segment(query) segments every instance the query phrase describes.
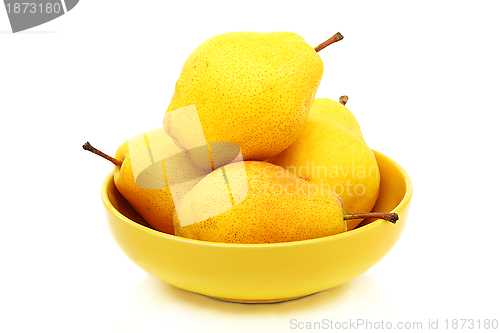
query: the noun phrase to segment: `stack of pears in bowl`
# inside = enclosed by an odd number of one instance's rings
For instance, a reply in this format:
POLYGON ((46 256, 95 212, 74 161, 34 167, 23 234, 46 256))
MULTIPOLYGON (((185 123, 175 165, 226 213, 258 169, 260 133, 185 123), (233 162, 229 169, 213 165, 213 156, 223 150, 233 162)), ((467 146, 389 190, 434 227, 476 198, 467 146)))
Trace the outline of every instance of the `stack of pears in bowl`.
POLYGON ((346 106, 347 96, 342 96, 338 102, 328 98, 315 98, 323 73, 323 64, 318 52, 327 46, 344 38, 338 33, 314 49, 296 34, 288 32, 267 33, 235 32, 214 36, 197 47, 184 63, 162 126, 129 139, 119 147, 114 158, 105 154, 86 143, 83 147, 113 162, 116 166, 103 182, 101 194, 109 227, 118 245, 131 260, 152 276, 182 289, 216 298, 240 302, 275 302, 303 297, 337 286, 365 272, 383 258, 395 245, 405 226, 413 187, 408 174, 393 160, 369 148, 364 140, 357 120, 346 106))

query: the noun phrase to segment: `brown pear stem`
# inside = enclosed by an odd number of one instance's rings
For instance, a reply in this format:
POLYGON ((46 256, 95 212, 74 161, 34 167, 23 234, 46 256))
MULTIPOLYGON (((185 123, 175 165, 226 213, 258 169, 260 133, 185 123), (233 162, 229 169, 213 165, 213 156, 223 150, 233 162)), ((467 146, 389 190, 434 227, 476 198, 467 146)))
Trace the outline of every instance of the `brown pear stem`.
POLYGON ((346 104, 348 100, 348 96, 346 95, 344 95, 339 98, 339 102, 344 105, 346 105, 346 104))
POLYGON ((383 219, 391 222, 395 224, 399 217, 396 213, 386 213, 372 212, 368 212, 366 213, 344 214, 344 220, 360 219, 369 218, 383 219))
POLYGON ((315 46, 315 51, 318 52, 323 49, 330 45, 343 39, 344 37, 338 32, 327 40, 316 47, 315 46))
POLYGON ((92 146, 91 146, 89 142, 87 142, 82 146, 84 150, 87 150, 106 159, 110 161, 114 164, 119 167, 121 167, 122 163, 122 161, 116 159, 96 149, 92 146))

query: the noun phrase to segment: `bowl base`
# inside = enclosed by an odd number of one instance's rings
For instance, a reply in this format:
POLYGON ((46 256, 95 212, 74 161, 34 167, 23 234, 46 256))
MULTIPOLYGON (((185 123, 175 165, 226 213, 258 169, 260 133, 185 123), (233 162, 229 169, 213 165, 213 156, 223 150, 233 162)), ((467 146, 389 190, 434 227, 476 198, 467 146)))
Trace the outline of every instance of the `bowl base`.
POLYGON ((313 294, 308 294, 306 295, 287 298, 275 299, 253 300, 232 299, 228 298, 227 298, 218 297, 203 295, 217 300, 224 301, 233 303, 254 304, 278 303, 283 302, 290 301, 306 297, 316 294, 317 293, 311 293, 313 294))
POLYGON ((317 294, 323 291, 315 292, 308 294, 286 298, 270 299, 254 300, 256 299, 236 299, 220 297, 208 295, 196 292, 181 288, 180 289, 187 292, 203 296, 220 301, 228 302, 232 303, 253 304, 279 303, 282 302, 290 301, 303 298, 317 294))

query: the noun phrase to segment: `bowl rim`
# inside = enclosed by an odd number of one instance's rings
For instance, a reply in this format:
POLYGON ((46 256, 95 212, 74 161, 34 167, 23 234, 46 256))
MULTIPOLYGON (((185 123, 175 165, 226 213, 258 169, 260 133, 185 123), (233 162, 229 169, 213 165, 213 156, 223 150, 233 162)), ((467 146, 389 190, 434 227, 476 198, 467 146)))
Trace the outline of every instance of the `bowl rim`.
MULTIPOLYGON (((176 241, 190 243, 197 245, 211 246, 227 248, 269 248, 288 246, 298 246, 307 244, 327 242, 333 239, 338 238, 347 237, 353 234, 361 233, 385 223, 391 223, 391 222, 379 219, 372 222, 361 227, 350 230, 339 234, 312 239, 279 243, 259 244, 222 243, 190 239, 165 233, 142 225, 128 218, 115 208, 111 203, 107 194, 107 189, 109 182, 114 181, 114 176, 119 170, 116 166, 105 178, 101 186, 101 198, 105 206, 117 217, 124 222, 141 231, 153 234, 158 237, 162 237, 176 241)), ((409 174, 396 162, 387 156, 377 151, 373 150, 373 152, 390 161, 401 173, 405 181, 406 189, 405 195, 398 205, 390 213, 400 213, 402 209, 406 206, 412 197, 413 187, 409 174)))

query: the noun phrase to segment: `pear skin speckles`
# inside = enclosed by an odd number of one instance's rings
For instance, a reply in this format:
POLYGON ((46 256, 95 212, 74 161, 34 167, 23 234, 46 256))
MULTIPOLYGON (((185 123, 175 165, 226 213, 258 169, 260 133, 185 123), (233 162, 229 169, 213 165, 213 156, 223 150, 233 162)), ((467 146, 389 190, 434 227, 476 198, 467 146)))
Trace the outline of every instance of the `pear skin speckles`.
MULTIPOLYGON (((343 202, 346 213, 367 212, 372 210, 378 197, 380 184, 380 176, 377 162, 373 153, 364 140, 358 123, 353 114, 344 106, 340 103, 326 98, 318 98, 314 102, 305 126, 295 142, 281 153, 269 159, 268 162, 284 167, 300 177, 307 177, 311 183, 325 187, 337 193, 343 202)), ((362 221, 358 219, 346 221, 349 231, 362 221)))
POLYGON ((291 144, 297 137, 307 117, 323 74, 323 63, 313 48, 298 35, 287 32, 265 33, 243 32, 235 32, 216 36, 209 39, 196 48, 186 61, 177 82, 175 92, 167 112, 192 104, 196 106, 207 142, 231 142, 240 146, 245 160, 264 160, 279 153, 291 144))
MULTIPOLYGON (((336 194, 328 190, 322 191, 314 185, 294 176, 289 172, 282 168, 266 162, 247 161, 229 164, 223 167, 234 194, 240 186, 248 186, 248 193, 244 199, 234 206, 204 220, 184 226, 180 225, 178 215, 174 212, 173 221, 176 236, 200 240, 227 243, 256 244, 285 242, 304 240, 332 235, 347 231, 343 216, 342 202, 336 194), (241 164, 245 167, 246 177, 234 176, 241 168, 241 164)), ((228 195, 225 188, 219 185, 219 191, 215 191, 213 184, 220 178, 222 173, 212 172, 194 186, 177 211, 181 213, 185 209, 190 209, 190 214, 198 216, 203 215, 204 211, 211 210, 216 201, 220 200, 229 202, 228 195)))
POLYGON ((122 161, 122 165, 114 177, 115 186, 122 195, 143 218, 155 229, 166 233, 173 234, 172 216, 176 202, 200 179, 208 173, 191 163, 188 153, 183 152, 167 135, 162 127, 140 135, 133 137, 120 146, 115 155, 118 160, 122 161), (155 166, 151 173, 143 172, 151 166, 155 166), (149 177, 141 182, 141 177, 145 174, 149 177), (150 147, 146 147, 145 139, 150 147), (168 186, 172 181, 174 185, 168 186), (156 161, 153 165, 152 159, 156 161), (142 149, 139 144, 143 144, 142 149))

